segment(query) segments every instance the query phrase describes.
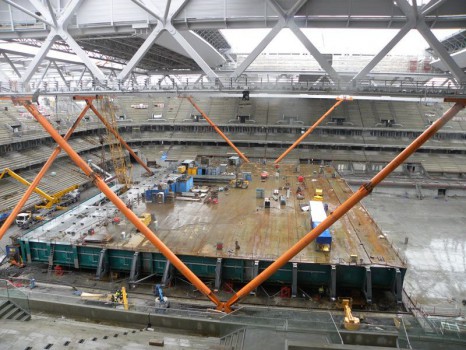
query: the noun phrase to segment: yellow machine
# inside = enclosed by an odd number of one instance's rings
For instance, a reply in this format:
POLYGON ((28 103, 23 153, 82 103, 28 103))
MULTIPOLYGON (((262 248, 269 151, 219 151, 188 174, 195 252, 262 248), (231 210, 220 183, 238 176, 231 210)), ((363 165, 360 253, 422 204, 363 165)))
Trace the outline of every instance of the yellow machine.
POLYGON ((149 226, 152 220, 152 217, 150 213, 141 213, 143 214, 139 215, 139 219, 147 226, 149 226))
POLYGON ((123 304, 125 310, 129 309, 127 293, 125 287, 123 287, 112 294, 110 293, 95 293, 81 292, 80 295, 81 299, 87 301, 88 301, 119 304, 123 304))
POLYGON ((338 303, 341 308, 343 308, 345 314, 344 321, 344 328, 348 330, 353 331, 358 330, 360 327, 360 322, 359 318, 353 316, 351 310, 352 299, 350 298, 339 298, 338 303))
MULTIPOLYGON (((55 204, 60 204, 60 202, 65 195, 75 190, 80 186, 74 185, 67 188, 52 195, 46 193, 37 187, 33 190, 45 200, 45 205, 35 205, 36 209, 49 209, 55 204)), ((14 179, 26 186, 30 186, 32 184, 9 168, 5 168, 0 175, 0 180, 7 174, 14 179)), ((62 209, 63 207, 58 206, 57 209, 62 209)))
POLYGON ((242 179, 234 179, 230 181, 230 186, 236 188, 240 188, 244 189, 248 188, 249 184, 249 181, 242 179))
POLYGON ((315 192, 313 199, 314 200, 319 201, 323 201, 323 190, 321 189, 316 189, 315 192))

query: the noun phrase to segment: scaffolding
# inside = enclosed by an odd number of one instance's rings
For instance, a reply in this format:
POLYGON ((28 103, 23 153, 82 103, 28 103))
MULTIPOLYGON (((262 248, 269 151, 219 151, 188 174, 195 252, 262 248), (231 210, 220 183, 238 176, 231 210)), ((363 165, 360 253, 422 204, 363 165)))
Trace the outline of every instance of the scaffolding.
MULTIPOLYGON (((109 145, 114 171, 119 183, 129 188, 131 187, 132 168, 131 163, 126 161, 126 156, 117 137, 109 130, 107 128, 107 141, 109 145)), ((100 100, 100 108, 104 117, 108 122, 113 130, 118 134, 118 124, 115 115, 117 108, 114 104, 112 99, 108 97, 105 97, 100 100)))

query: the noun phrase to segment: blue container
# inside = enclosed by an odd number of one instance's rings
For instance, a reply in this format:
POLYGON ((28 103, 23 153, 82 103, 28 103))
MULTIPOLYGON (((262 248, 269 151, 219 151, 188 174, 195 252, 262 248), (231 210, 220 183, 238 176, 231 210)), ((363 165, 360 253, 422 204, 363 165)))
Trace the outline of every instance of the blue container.
POLYGON ((193 186, 193 177, 189 176, 188 178, 177 182, 176 192, 188 192, 193 186))
POLYGON ((197 171, 197 175, 202 175, 203 174, 203 170, 205 169, 201 168, 198 168, 197 171))
POLYGON ((252 181, 252 174, 249 172, 243 172, 243 178, 248 181, 252 181))
POLYGON ((170 191, 175 192, 176 192, 176 183, 172 183, 169 185, 170 191))

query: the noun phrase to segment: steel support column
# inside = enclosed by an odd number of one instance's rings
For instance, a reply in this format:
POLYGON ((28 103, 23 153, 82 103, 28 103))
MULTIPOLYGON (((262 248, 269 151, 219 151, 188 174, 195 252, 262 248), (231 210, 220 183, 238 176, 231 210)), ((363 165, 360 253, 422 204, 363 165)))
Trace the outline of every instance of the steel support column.
POLYGON ((216 266, 215 271, 215 279, 214 290, 216 293, 220 289, 222 281, 222 258, 217 258, 216 266))
MULTIPOLYGON (((5 233, 14 221, 16 217, 20 212, 22 208, 25 204, 40 182, 45 174, 53 163, 61 151, 61 147, 57 146, 41 169, 27 189, 23 196, 16 205, 6 220, 0 228, 0 240, 4 235, 5 233)), ((89 106, 85 106, 64 137, 64 141, 68 140, 83 118, 89 109, 89 106)))
MULTIPOLYGON (((254 261, 252 277, 254 280, 259 274, 259 267, 260 261, 256 260, 254 261)), ((254 289, 254 290, 249 293, 256 295, 257 291, 257 288, 254 289)))
POLYGON ((372 303, 372 283, 371 268, 368 266, 366 266, 366 272, 364 284, 364 292, 366 299, 367 303, 370 304, 372 303))
POLYGON ((162 285, 166 287, 167 286, 169 285, 172 279, 173 275, 173 265, 169 262, 171 261, 167 260, 166 263, 164 270, 164 272, 162 278, 162 285))
POLYGON ((298 277, 298 264, 296 263, 292 263, 292 280, 291 297, 293 298, 297 297, 298 287, 297 283, 298 277))
POLYGON ((140 257, 139 252, 135 252, 133 256, 133 257, 131 265, 129 280, 130 283, 136 281, 139 275, 140 271, 140 257))
POLYGON ((245 296, 264 282, 291 259, 306 247, 317 237, 343 216, 361 200, 372 192, 373 188, 383 180, 429 139, 444 125, 456 115, 459 111, 463 109, 466 103, 466 99, 461 100, 453 100, 457 102, 439 119, 427 129, 375 176, 369 182, 362 185, 356 192, 337 208, 323 221, 316 227, 308 233, 270 265, 260 274, 254 279, 247 284, 226 302, 223 306, 225 312, 230 312, 231 306, 245 296))
POLYGON ((336 299, 336 281, 337 277, 336 272, 336 265, 331 265, 330 277, 329 290, 329 296, 331 301, 337 300, 336 299))
POLYGON ((186 97, 189 101, 194 107, 203 117, 214 129, 233 149, 245 162, 249 163, 248 159, 233 143, 217 126, 200 108, 194 101, 192 97, 186 97))
POLYGON ((396 268, 395 270, 395 274, 393 284, 393 292, 395 297, 398 304, 401 304, 402 302, 402 277, 401 272, 399 268, 396 268))
POLYGON ((329 115, 345 100, 351 98, 337 98, 337 102, 324 114, 303 134, 281 155, 273 162, 276 164, 278 163, 287 155, 297 146, 310 134, 314 131, 317 126, 329 115))
POLYGON ((146 226, 133 211, 127 208, 125 203, 110 189, 103 179, 98 176, 89 166, 58 133, 46 119, 29 100, 22 99, 13 99, 15 103, 21 103, 34 117, 60 146, 70 157, 74 162, 93 182, 121 212, 169 261, 197 288, 219 308, 223 308, 222 304, 215 294, 207 286, 146 226))
POLYGON ((108 259, 107 248, 104 248, 100 251, 98 265, 96 271, 96 279, 101 279, 108 271, 108 259))
POLYGON ((73 260, 74 266, 75 269, 79 269, 79 262, 78 249, 76 245, 72 245, 73 260))

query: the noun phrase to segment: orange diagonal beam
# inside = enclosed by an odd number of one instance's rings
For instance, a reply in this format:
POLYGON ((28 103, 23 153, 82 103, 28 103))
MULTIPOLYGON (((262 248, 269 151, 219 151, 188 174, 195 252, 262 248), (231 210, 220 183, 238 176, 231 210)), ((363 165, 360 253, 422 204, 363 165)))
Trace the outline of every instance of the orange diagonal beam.
POLYGON ((335 210, 323 221, 316 227, 308 233, 274 262, 241 289, 225 303, 220 305, 224 307, 224 311, 228 312, 231 310, 231 306, 251 292, 264 282, 286 263, 300 252, 325 230, 338 220, 352 208, 356 204, 366 196, 370 194, 373 188, 378 185, 381 181, 400 165, 432 136, 444 125, 456 115, 466 104, 466 99, 461 100, 457 100, 456 104, 452 107, 439 119, 427 129, 396 157, 383 169, 367 183, 363 185, 350 197, 335 210))
POLYGON ((310 134, 311 134, 318 125, 335 109, 344 101, 346 100, 350 100, 353 98, 345 97, 343 98, 337 98, 337 102, 324 114, 303 134, 280 156, 273 162, 276 164, 278 163, 287 155, 298 145, 310 134))
POLYGON ((233 143, 216 125, 200 108, 194 101, 191 97, 187 97, 187 98, 194 107, 203 117, 214 129, 234 150, 245 162, 249 163, 248 159, 233 143))
MULTIPOLYGON (((0 228, 0 240, 4 235, 5 233, 11 225, 31 195, 34 190, 38 185, 42 179, 45 174, 61 151, 61 147, 57 146, 31 184, 28 188, 20 200, 16 205, 4 223, 0 228)), ((64 137, 64 140, 68 140, 90 107, 86 105, 73 124, 69 129, 64 137)))
POLYGON ((60 135, 30 101, 24 100, 19 101, 34 117, 58 144, 70 157, 74 162, 93 182, 106 196, 125 216, 178 270, 182 274, 200 291, 209 298, 212 302, 216 304, 218 308, 222 308, 222 304, 215 294, 160 240, 138 217, 133 211, 129 209, 126 205, 109 187, 102 178, 99 177, 89 166, 60 135))
POLYGON ((84 100, 89 108, 90 108, 103 124, 107 129, 110 132, 117 138, 121 145, 125 147, 128 151, 141 166, 146 170, 149 175, 153 175, 153 173, 149 168, 123 139, 119 134, 118 131, 113 128, 108 122, 100 113, 93 104, 92 101, 101 97, 99 96, 74 96, 73 99, 76 100, 84 100))

